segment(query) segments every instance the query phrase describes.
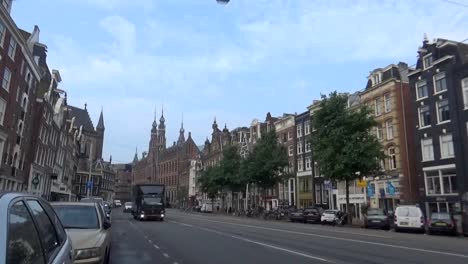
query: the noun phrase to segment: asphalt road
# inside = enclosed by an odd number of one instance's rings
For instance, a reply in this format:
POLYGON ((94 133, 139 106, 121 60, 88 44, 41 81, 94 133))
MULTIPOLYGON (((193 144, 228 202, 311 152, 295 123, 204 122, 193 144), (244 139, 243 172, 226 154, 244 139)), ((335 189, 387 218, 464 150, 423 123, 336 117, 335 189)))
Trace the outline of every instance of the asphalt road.
POLYGON ((181 212, 177 210, 167 210, 167 218, 164 222, 152 221, 140 222, 132 219, 130 214, 124 214, 118 209, 114 209, 111 232, 112 241, 111 264, 135 263, 206 264, 254 263, 259 264, 266 263, 270 264, 321 263, 433 263, 441 264, 468 263, 468 239, 456 237, 432 236, 421 234, 388 232, 387 231, 293 223, 276 221, 268 221, 237 217, 188 213, 181 212))

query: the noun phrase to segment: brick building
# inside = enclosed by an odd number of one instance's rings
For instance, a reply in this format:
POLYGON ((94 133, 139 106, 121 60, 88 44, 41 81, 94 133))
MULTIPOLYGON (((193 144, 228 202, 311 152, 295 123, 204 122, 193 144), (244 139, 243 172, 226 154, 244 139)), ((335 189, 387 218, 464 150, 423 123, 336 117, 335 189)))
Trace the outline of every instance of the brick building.
POLYGON ((297 181, 297 205, 303 208, 314 205, 315 201, 313 193, 314 194, 312 186, 314 182, 313 179, 313 170, 310 137, 311 132, 310 119, 310 111, 305 112, 297 115, 295 119, 297 143, 296 149, 297 159, 297 175, 296 173, 297 181))
POLYGON ((383 208, 388 210, 392 210, 399 204, 403 202, 408 203, 415 203, 415 188, 410 188, 412 178, 415 177, 413 166, 414 163, 413 156, 408 152, 413 143, 412 134, 415 125, 412 121, 410 112, 412 103, 409 94, 409 85, 407 76, 408 72, 408 64, 400 62, 398 65, 392 64, 385 67, 373 70, 368 77, 368 81, 365 90, 359 93, 360 97, 360 103, 368 106, 371 110, 375 119, 378 124, 373 132, 382 144, 384 153, 388 157, 380 162, 380 166, 382 170, 382 175, 367 175, 372 195, 368 195, 370 200, 370 206, 376 208, 383 208))
POLYGON ((132 164, 113 164, 112 166, 116 174, 115 175, 115 192, 114 199, 121 200, 121 202, 124 202, 131 201, 131 197, 132 175, 132 164))
POLYGON ((38 58, 33 55, 34 44, 39 42, 39 29, 36 25, 32 34, 27 39, 17 27, 10 15, 11 5, 11 0, 4 0, 0 6, 0 76, 1 80, 0 99, 0 190, 11 190, 26 191, 27 189, 29 172, 31 160, 27 158, 27 154, 32 150, 31 141, 33 110, 33 104, 35 101, 38 84, 42 74, 38 65, 38 58))
POLYGON ((142 157, 139 161, 134 160, 134 167, 132 171, 132 176, 133 184, 154 183, 166 184, 166 203, 183 206, 189 202, 189 189, 191 160, 196 159, 199 151, 189 132, 186 140, 185 137, 185 131, 182 123, 180 128, 178 140, 169 147, 166 146, 166 128, 164 114, 162 112, 158 125, 155 117, 152 125, 150 142, 148 152, 144 152, 142 157))
POLYGON ((424 207, 426 215, 436 212, 451 212, 463 215, 464 232, 468 233, 468 162, 468 104, 468 44, 444 39, 437 39, 432 42, 425 37, 421 47, 419 47, 416 68, 409 73, 410 89, 414 115, 417 121, 417 128, 414 134, 416 147, 415 151, 418 189, 422 207, 424 207))

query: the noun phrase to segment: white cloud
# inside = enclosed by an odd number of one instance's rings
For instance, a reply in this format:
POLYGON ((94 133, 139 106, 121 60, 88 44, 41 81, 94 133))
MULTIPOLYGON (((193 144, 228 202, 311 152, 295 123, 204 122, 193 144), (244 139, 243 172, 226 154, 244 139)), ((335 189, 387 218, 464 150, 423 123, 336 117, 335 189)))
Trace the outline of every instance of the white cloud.
POLYGON ((111 47, 113 53, 123 53, 126 55, 133 55, 136 47, 136 34, 135 25, 123 17, 114 15, 106 17, 100 21, 100 26, 112 36, 115 40, 111 47))
POLYGON ((154 7, 154 1, 150 0, 65 0, 63 1, 71 2, 77 4, 85 5, 101 9, 108 10, 125 9, 131 7, 143 8, 148 11, 152 10, 154 7))

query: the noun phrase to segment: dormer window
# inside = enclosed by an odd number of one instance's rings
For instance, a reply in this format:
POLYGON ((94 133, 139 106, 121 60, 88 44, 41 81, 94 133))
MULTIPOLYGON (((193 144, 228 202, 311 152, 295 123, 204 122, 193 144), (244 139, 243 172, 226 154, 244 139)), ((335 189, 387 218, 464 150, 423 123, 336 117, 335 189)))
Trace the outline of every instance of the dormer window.
POLYGON ((432 53, 428 54, 423 57, 423 68, 426 69, 432 66, 433 62, 433 60, 432 53))
POLYGON ((381 84, 381 73, 377 73, 372 76, 372 80, 373 86, 378 85, 380 82, 381 84))

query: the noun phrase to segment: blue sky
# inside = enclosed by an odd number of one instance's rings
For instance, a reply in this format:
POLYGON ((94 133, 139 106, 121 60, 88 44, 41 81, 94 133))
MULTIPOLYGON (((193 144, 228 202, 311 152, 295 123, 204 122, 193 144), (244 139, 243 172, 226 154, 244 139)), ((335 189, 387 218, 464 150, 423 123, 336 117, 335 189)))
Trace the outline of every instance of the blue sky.
MULTIPOLYGON (((446 38, 459 41, 468 39, 468 9, 442 0, 364 0, 360 1, 290 0, 231 0, 230 5, 219 5, 212 0, 17 0, 13 4, 12 15, 18 26, 30 32, 36 24, 41 30, 40 41, 48 46, 48 63, 50 68, 60 70, 63 80, 61 87, 69 93, 69 104, 82 107, 86 101, 95 126, 102 106, 104 111, 106 129, 104 153, 106 160, 111 154, 115 162, 126 162, 132 159, 137 145, 140 151, 147 150, 155 106, 159 117, 163 103, 167 127, 168 143, 177 140, 182 114, 186 131, 191 131, 195 142, 200 145, 210 133, 214 116, 222 126, 226 122, 229 129, 249 125, 254 118, 263 119, 269 110, 275 117, 284 113, 304 112, 309 104, 321 94, 335 90, 351 92, 364 88, 368 73, 376 68, 403 61, 411 65, 416 61, 417 50, 425 33, 431 38, 446 38)), ((468 0, 457 1, 468 6, 468 0)))

